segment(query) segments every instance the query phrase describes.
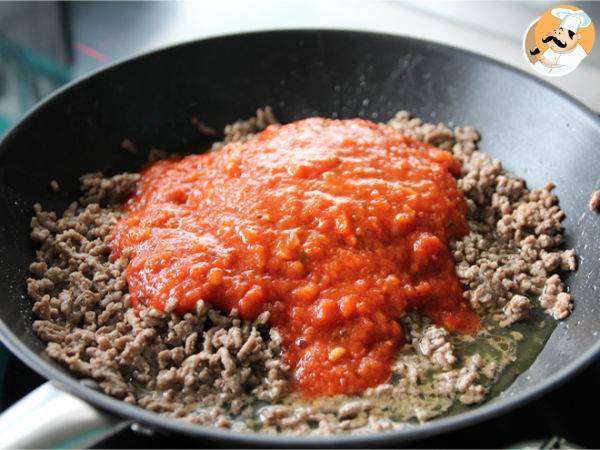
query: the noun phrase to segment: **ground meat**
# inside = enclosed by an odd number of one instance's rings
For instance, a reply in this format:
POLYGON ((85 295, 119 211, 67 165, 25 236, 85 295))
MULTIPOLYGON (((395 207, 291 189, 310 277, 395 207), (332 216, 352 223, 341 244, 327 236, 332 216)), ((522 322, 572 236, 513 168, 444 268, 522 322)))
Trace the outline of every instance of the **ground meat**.
POLYGON ((60 190, 60 186, 58 182, 55 180, 51 180, 50 183, 50 187, 52 191, 56 193, 57 192, 60 190))
MULTIPOLYGON (((46 353, 104 392, 130 403, 192 423, 225 427, 240 431, 260 429, 266 432, 301 434, 395 430, 405 425, 389 417, 425 421, 446 411, 457 401, 466 404, 483 402, 490 384, 516 356, 516 343, 525 337, 514 330, 501 343, 508 349, 502 359, 486 359, 479 354, 468 354, 454 344, 456 337, 412 312, 401 319, 409 344, 401 348, 393 368, 393 381, 369 389, 360 396, 340 396, 305 402, 291 393, 288 369, 281 359, 281 336, 268 326, 269 313, 263 313, 253 322, 239 320, 235 309, 228 315, 199 301, 194 312, 182 316, 150 310, 136 314, 131 310, 125 277, 126 258, 112 260, 107 242, 112 227, 122 214, 120 204, 134 192, 139 174, 121 174, 107 179, 98 173, 81 176, 82 196, 59 217, 35 204, 31 237, 39 246, 26 287, 37 319, 32 328, 48 344, 46 353)), ((442 124, 427 124, 401 111, 388 123, 405 134, 451 151, 463 166, 458 182, 467 200, 470 234, 452 244, 457 273, 473 308, 505 327, 526 318, 533 305, 528 296, 540 296, 539 305, 557 320, 566 317, 573 308, 570 295, 565 292, 558 272, 577 269, 574 250, 562 250, 564 213, 559 207, 551 184, 528 192, 523 180, 505 173, 500 162, 477 150, 478 133, 470 127, 457 127, 451 130, 442 124)), ((226 126, 223 141, 212 145, 215 150, 232 141, 246 140, 276 120, 270 108, 258 109, 256 117, 226 126)), ((204 135, 214 136, 214 131, 195 118, 192 122, 204 135)), ((154 148, 149 161, 172 156, 154 148)), ((129 151, 136 146, 126 139, 121 146, 129 151)), ((484 326, 477 338, 491 338, 484 326)))
POLYGON ((593 212, 600 212, 600 190, 593 192, 589 202, 589 209, 593 212))
POLYGON ((357 400, 350 402, 346 403, 338 409, 338 414, 339 418, 344 419, 357 416, 359 413, 368 411, 372 408, 372 404, 370 401, 362 400, 357 400))
POLYGON ((540 298, 540 302, 545 310, 556 319, 559 320, 566 318, 571 312, 573 308, 573 304, 570 294, 563 292, 563 284, 558 276, 559 275, 554 275, 546 280, 543 292, 540 298))
POLYGON ((487 393, 487 389, 483 385, 479 383, 481 377, 480 373, 483 368, 483 360, 479 354, 474 354, 462 368, 441 373, 435 376, 444 382, 449 390, 454 390, 459 396, 460 403, 467 404, 479 403, 484 400, 487 393))
POLYGON ((454 354, 454 348, 449 339, 449 332, 443 328, 434 325, 430 325, 425 328, 422 336, 418 344, 419 349, 422 354, 429 357, 437 365, 444 367, 451 367, 457 360, 454 354))
POLYGON ((501 327, 506 327, 520 320, 526 319, 532 306, 531 301, 527 297, 520 295, 514 295, 509 301, 503 308, 503 312, 506 318, 500 321, 499 323, 501 327))
POLYGON ((202 121, 195 117, 193 117, 191 121, 192 124, 198 131, 202 136, 210 137, 214 137, 217 136, 217 131, 213 128, 209 126, 202 121))
POLYGON ((126 173, 113 176, 112 178, 103 178, 102 173, 90 173, 80 177, 81 189, 83 195, 80 199, 80 204, 85 205, 118 206, 135 192, 135 188, 140 176, 139 174, 126 173))
MULTIPOLYGON (((558 205, 558 200, 553 191, 554 186, 551 182, 541 188, 527 191, 524 180, 506 173, 500 162, 477 150, 478 133, 470 127, 456 127, 453 132, 443 125, 423 124, 420 119, 411 119, 407 112, 401 110, 388 124, 417 139, 434 141, 437 146, 451 150, 457 159, 462 162, 462 172, 458 182, 465 195, 469 209, 468 216, 471 231, 464 239, 451 243, 457 265, 457 273, 465 289, 465 295, 475 310, 482 314, 500 313, 513 296, 540 295, 548 279, 557 271, 572 271, 577 269, 574 250, 561 251, 564 231, 561 223, 566 216, 558 205)), ((565 318, 570 312, 570 297, 561 296, 560 303, 549 298, 540 302, 543 308, 555 318, 565 318)))
POLYGON ((159 160, 169 158, 170 154, 162 150, 156 148, 152 148, 148 154, 147 163, 150 164, 159 160))
POLYGON ((252 138, 255 134, 255 133, 264 129, 269 125, 277 123, 277 120, 270 106, 268 106, 263 109, 259 108, 256 113, 256 116, 247 120, 240 120, 226 126, 224 130, 224 139, 220 142, 214 143, 212 149, 215 150, 230 142, 238 141, 242 142, 252 138))
POLYGON ((137 175, 121 175, 105 180, 99 173, 81 177, 83 193, 81 203, 71 205, 61 218, 43 211, 40 205, 35 205, 35 215, 32 221, 32 239, 40 244, 36 260, 30 268, 33 277, 27 281, 28 293, 34 302, 33 309, 39 319, 34 322, 33 329, 48 345, 48 354, 82 376, 92 379, 108 394, 161 413, 177 416, 188 414, 191 407, 196 411, 229 404, 228 410, 211 418, 210 422, 226 426, 231 414, 251 414, 252 407, 258 400, 275 402, 289 392, 288 367, 280 360, 281 342, 276 331, 264 328, 269 316, 262 315, 255 323, 240 320, 235 310, 227 315, 202 302, 198 303, 195 313, 181 317, 152 310, 135 314, 130 308, 124 272, 127 260, 112 260, 106 240, 112 226, 122 214, 113 202, 132 192, 137 175), (110 207, 103 208, 96 202, 104 203, 110 207))
POLYGON ((137 152, 137 146, 129 139, 125 138, 121 143, 121 148, 126 151, 132 154, 138 153, 137 152))

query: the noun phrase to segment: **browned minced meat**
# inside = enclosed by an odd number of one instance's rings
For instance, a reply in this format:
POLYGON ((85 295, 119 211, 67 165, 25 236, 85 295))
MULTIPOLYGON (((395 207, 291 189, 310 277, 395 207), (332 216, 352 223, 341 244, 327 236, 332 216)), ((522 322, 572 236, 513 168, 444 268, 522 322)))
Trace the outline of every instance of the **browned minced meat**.
POLYGON ((229 414, 252 414, 251 406, 259 400, 273 402, 283 397, 288 391, 287 367, 280 360, 281 341, 276 331, 267 327, 268 313, 264 313, 255 322, 241 321, 234 310, 229 316, 199 301, 195 313, 181 317, 152 310, 136 315, 130 307, 124 271, 127 263, 125 259, 112 260, 106 240, 110 230, 121 214, 113 202, 131 193, 139 176, 123 174, 106 180, 96 174, 82 177, 82 186, 86 189, 80 203, 73 203, 59 220, 55 213, 43 212, 39 204, 35 206, 31 238, 40 245, 35 262, 30 267, 33 277, 28 280, 28 294, 34 302, 33 310, 38 318, 33 325, 35 332, 48 343, 47 353, 82 376, 95 380, 106 393, 157 412, 167 413, 177 417, 189 414, 190 408, 196 410, 192 420, 201 423, 217 423, 223 426, 231 425, 229 414))
POLYGON ((240 120, 226 126, 224 130, 224 136, 223 141, 214 143, 211 150, 215 150, 230 142, 238 141, 242 142, 246 141, 254 136, 256 132, 262 130, 271 124, 277 123, 277 120, 270 106, 268 106, 263 109, 258 109, 255 117, 245 120, 240 120))
POLYGON ((593 212, 600 212, 600 190, 593 192, 589 202, 589 209, 593 212))
MULTIPOLYGON (((558 271, 572 271, 577 268, 574 250, 561 250, 564 238, 564 230, 561 223, 566 216, 558 205, 558 200, 553 191, 554 185, 549 183, 541 188, 528 191, 523 179, 508 174, 503 168, 501 162, 478 150, 476 144, 480 135, 470 127, 456 127, 453 132, 442 124, 423 124, 420 119, 411 119, 407 112, 399 112, 389 124, 413 137, 452 151, 456 158, 463 163, 459 184, 468 203, 468 216, 471 232, 464 238, 452 244, 459 277, 465 288, 465 297, 469 299, 473 308, 480 313, 498 313, 499 319, 505 322, 509 313, 511 321, 515 316, 512 308, 502 311, 514 296, 542 295, 541 304, 547 313, 558 319, 566 317, 572 308, 571 295, 565 292, 559 275, 551 276, 558 271), (552 283, 552 290, 548 288, 547 282, 552 283)), ((526 318, 528 309, 520 308, 518 320, 526 318)))
POLYGON ((506 318, 499 322, 501 327, 506 327, 520 320, 527 318, 529 312, 532 307, 532 304, 529 298, 522 295, 514 295, 506 304, 503 309, 503 312, 506 318))
MULTIPOLYGON (((98 173, 81 176, 82 197, 60 217, 35 205, 31 238, 40 245, 27 284, 37 318, 33 328, 47 344, 47 353, 81 376, 92 380, 106 393, 148 409, 192 422, 245 430, 249 426, 296 433, 330 433, 367 427, 372 430, 394 429, 401 425, 375 413, 377 398, 403 395, 416 388, 425 375, 417 358, 425 358, 436 371, 435 378, 440 394, 452 396, 467 404, 483 401, 488 390, 480 383, 481 376, 494 377, 495 364, 484 363, 478 354, 466 357, 457 354, 447 331, 426 321, 412 320, 407 338, 411 345, 406 345, 392 371, 400 380, 399 385, 384 384, 324 412, 318 408, 276 405, 289 394, 289 371, 281 359, 281 339, 276 331, 267 327, 268 313, 253 322, 239 320, 234 310, 228 315, 200 301, 195 311, 182 317, 152 310, 135 314, 130 307, 125 277, 126 259, 112 260, 107 240, 112 227, 121 215, 120 204, 134 192, 139 174, 121 174, 108 179, 98 173), (307 425, 309 421, 318 424, 315 430, 307 425)), ((492 315, 503 327, 526 318, 532 305, 529 296, 540 296, 540 305, 557 320, 568 316, 573 304, 556 271, 576 270, 575 252, 562 249, 564 216, 550 185, 529 192, 523 180, 506 174, 500 162, 477 150, 478 133, 470 127, 450 129, 440 124, 425 124, 401 111, 388 124, 411 136, 452 151, 464 166, 458 182, 468 202, 471 233, 452 246, 466 297, 479 313, 492 315)), ((231 141, 244 140, 277 120, 268 107, 249 120, 236 122, 225 129, 223 142, 213 144, 214 150, 231 141)), ((440 413, 416 409, 413 416, 424 421, 440 413)), ((166 153, 155 149, 151 158, 168 157, 166 153)))
POLYGON ((194 116, 191 120, 192 125, 196 128, 201 135, 208 137, 213 137, 217 136, 217 131, 213 128, 207 125, 207 124, 195 117, 194 116))
POLYGON ((443 367, 451 367, 457 360, 457 359, 454 353, 454 348, 449 339, 449 332, 443 328, 433 325, 429 325, 423 329, 423 333, 418 343, 419 349, 422 354, 429 357, 433 363, 443 367))
POLYGON ((134 154, 138 152, 137 147, 130 139, 126 138, 121 142, 121 148, 126 151, 132 154, 134 154))

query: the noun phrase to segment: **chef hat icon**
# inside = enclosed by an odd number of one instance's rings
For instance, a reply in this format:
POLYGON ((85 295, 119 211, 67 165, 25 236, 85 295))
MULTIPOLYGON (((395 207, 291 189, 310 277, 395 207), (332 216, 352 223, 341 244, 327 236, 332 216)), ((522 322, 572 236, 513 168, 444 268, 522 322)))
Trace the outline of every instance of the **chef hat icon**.
POLYGON ((551 14, 561 20, 560 27, 567 30, 571 30, 573 33, 577 32, 579 28, 583 28, 588 27, 591 23, 591 19, 584 11, 580 10, 573 10, 565 8, 555 8, 551 10, 551 14))

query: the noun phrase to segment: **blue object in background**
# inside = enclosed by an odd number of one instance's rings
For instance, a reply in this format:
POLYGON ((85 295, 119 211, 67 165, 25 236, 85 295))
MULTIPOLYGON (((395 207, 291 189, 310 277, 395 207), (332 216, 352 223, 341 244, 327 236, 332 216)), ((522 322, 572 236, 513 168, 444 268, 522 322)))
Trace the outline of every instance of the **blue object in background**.
POLYGON ((10 127, 11 123, 8 119, 2 116, 0 116, 0 135, 4 134, 5 131, 10 127))
POLYGON ((70 74, 67 68, 52 60, 12 41, 0 33, 0 136, 34 104, 71 79, 70 74))
MULTIPOLYGON (((0 137, 4 134, 30 107, 71 79, 68 69, 61 64, 50 59, 12 41, 0 33, 0 137)), ((0 344, 0 406, 0 410, 6 407, 5 382, 7 366, 12 357, 4 345, 0 344)))
MULTIPOLYGON (((70 30, 66 4, 54 1, 42 2, 15 2, 5 1, 0 3, 0 137, 7 131, 36 103, 70 80, 71 76, 69 68, 72 60, 70 30)), ((43 379, 24 365, 9 352, 7 348, 0 344, 0 412, 41 383, 43 379)))

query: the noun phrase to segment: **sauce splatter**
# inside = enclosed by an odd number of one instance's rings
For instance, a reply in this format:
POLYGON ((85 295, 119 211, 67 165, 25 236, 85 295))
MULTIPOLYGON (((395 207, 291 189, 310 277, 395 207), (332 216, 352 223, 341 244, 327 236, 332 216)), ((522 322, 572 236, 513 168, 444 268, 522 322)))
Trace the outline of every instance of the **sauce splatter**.
POLYGON ((143 171, 136 193, 127 203, 127 215, 114 227, 112 252, 131 256, 126 275, 134 309, 150 308, 186 313, 201 299, 227 311, 237 307, 242 318, 252 319, 265 310, 271 311, 271 325, 279 330, 284 342, 284 358, 293 369, 295 386, 305 397, 357 393, 389 379, 392 360, 405 335, 397 319, 413 308, 450 330, 471 334, 480 324, 464 299, 448 243, 468 233, 465 202, 454 177, 461 167, 451 154, 405 137, 392 128, 362 120, 334 120, 315 118, 280 126, 272 126, 248 142, 230 144, 216 152, 157 162, 143 171))

